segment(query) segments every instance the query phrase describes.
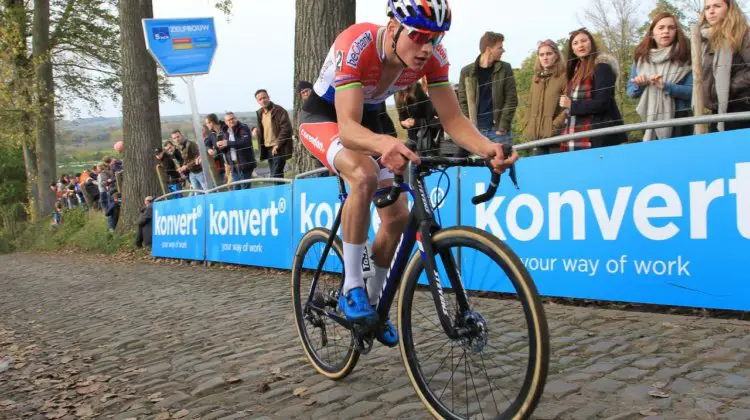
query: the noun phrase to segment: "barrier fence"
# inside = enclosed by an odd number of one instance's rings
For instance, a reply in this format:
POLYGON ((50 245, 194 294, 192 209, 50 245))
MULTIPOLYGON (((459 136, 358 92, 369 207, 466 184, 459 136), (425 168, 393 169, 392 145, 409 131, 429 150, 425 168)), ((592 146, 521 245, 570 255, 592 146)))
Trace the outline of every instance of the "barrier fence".
MULTIPOLYGON (((527 158, 517 162, 520 191, 504 176, 495 199, 477 206, 471 204, 470 197, 486 190, 487 169, 463 167, 432 175, 427 181, 432 203, 442 202, 438 212, 443 228, 461 224, 484 229, 507 243, 518 254, 530 272, 542 295, 734 310, 750 310, 750 276, 747 269, 750 256, 750 129, 527 158)), ((299 239, 313 227, 331 227, 339 205, 336 177, 296 179, 290 184, 208 194, 154 202, 153 256, 289 269, 299 239)), ((491 274, 473 267, 471 251, 462 252, 463 278, 467 289, 499 292, 491 274)), ((380 224, 373 205, 370 242, 380 224)))

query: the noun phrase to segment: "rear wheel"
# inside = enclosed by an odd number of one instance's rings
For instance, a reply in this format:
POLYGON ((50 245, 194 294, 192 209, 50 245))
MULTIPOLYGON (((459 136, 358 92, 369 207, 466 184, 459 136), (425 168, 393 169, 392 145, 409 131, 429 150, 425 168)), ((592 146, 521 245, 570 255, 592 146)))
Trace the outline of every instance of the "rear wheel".
POLYGON ((294 257, 292 269, 292 291, 295 320, 299 336, 308 359, 316 370, 327 377, 336 380, 345 377, 352 371, 358 361, 359 355, 354 346, 354 342, 350 331, 328 316, 327 312, 343 315, 338 308, 338 301, 343 279, 343 247, 340 239, 336 238, 328 254, 323 255, 327 241, 331 233, 329 229, 317 228, 308 232, 301 240, 294 257), (308 302, 318 262, 325 257, 323 268, 312 293, 312 300, 308 302))
POLYGON ((549 340, 546 319, 537 291, 530 276, 518 257, 496 237, 474 228, 458 227, 440 231, 432 237, 438 274, 443 288, 445 304, 453 326, 467 332, 459 339, 450 339, 442 328, 431 292, 426 286, 426 278, 420 254, 415 255, 407 266, 401 288, 398 312, 401 354, 409 377, 419 396, 432 414, 439 418, 462 419, 525 419, 530 417, 543 392, 549 364, 549 340), (459 284, 461 277, 471 279, 470 283, 479 289, 500 292, 499 299, 480 297, 478 293, 468 293, 469 309, 459 309, 453 284, 459 284))

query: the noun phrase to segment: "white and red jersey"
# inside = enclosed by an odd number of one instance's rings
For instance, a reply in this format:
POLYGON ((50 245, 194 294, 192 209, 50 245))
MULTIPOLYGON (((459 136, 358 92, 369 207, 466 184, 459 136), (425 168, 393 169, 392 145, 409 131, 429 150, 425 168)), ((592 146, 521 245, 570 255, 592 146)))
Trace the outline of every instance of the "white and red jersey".
POLYGON ((420 71, 405 69, 392 85, 378 96, 374 96, 381 77, 386 46, 385 27, 369 23, 361 23, 350 26, 338 36, 328 54, 314 87, 316 94, 333 105, 336 91, 357 87, 362 87, 364 94, 365 110, 372 109, 397 92, 403 90, 426 75, 429 87, 449 85, 449 61, 444 47, 440 44, 436 47, 432 56, 420 71))

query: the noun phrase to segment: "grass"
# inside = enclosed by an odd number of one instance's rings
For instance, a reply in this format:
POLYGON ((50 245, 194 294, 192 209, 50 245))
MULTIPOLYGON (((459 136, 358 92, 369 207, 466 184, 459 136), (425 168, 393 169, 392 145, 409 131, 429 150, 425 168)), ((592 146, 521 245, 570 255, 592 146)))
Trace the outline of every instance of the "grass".
POLYGON ((25 230, 16 238, 4 242, 0 232, 0 252, 25 251, 38 252, 61 251, 65 250, 90 252, 96 254, 111 255, 119 253, 148 253, 134 248, 135 232, 130 232, 123 234, 109 233, 106 216, 99 212, 87 212, 82 209, 73 209, 65 212, 63 216, 63 223, 57 227, 53 227, 50 223, 50 219, 45 219, 36 223, 27 225, 25 230))

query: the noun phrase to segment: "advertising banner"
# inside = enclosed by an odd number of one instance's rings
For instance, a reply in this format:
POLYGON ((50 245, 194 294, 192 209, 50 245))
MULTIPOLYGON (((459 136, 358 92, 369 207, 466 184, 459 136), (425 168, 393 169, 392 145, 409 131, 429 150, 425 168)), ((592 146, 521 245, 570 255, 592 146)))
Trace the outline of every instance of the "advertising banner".
POLYGON ((248 189, 207 195, 205 208, 207 212, 206 226, 206 257, 208 261, 287 269, 291 267, 291 262, 294 251, 292 244, 292 185, 283 185, 248 189))
MULTIPOLYGON (((515 189, 507 176, 503 176, 497 195, 489 202, 475 206, 469 202, 472 196, 485 191, 489 178, 485 170, 466 169, 461 172, 461 223, 490 232, 508 244, 521 257, 542 295, 741 310, 750 310, 750 283, 747 270, 750 252, 750 143, 747 130, 722 133, 522 159, 517 165, 520 190, 515 189)), ((495 269, 489 273, 488 262, 467 251, 462 253, 463 277, 468 289, 511 292, 509 282, 495 269)))
POLYGON ((152 253, 154 257, 174 258, 194 260, 205 260, 205 216, 204 195, 199 195, 179 199, 158 201, 153 204, 153 213, 152 232, 153 236, 152 253))

